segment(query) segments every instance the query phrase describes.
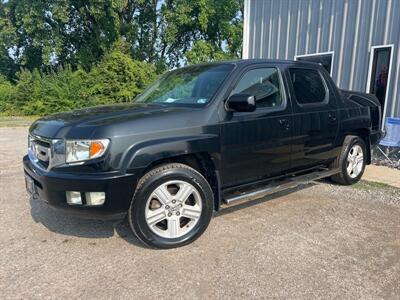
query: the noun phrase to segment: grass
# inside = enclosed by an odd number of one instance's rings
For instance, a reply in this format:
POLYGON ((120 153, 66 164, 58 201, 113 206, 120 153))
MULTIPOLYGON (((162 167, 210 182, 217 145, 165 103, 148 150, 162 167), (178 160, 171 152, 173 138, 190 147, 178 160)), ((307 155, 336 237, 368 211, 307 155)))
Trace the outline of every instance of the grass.
POLYGON ((34 121, 38 118, 40 117, 36 116, 8 116, 0 115, 0 127, 23 127, 30 126, 32 123, 34 121))
POLYGON ((352 187, 362 190, 366 190, 383 189, 392 189, 393 187, 387 184, 380 182, 373 181, 369 181, 361 180, 356 184, 352 187))

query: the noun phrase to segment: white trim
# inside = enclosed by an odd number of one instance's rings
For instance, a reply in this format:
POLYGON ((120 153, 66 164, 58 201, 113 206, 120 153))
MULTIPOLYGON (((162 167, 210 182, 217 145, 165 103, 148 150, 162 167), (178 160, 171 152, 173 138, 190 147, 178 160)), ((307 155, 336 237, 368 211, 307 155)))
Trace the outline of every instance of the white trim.
POLYGON ((353 86, 355 78, 355 69, 357 60, 356 57, 357 50, 359 43, 359 36, 360 28, 361 24, 360 19, 362 12, 362 1, 359 1, 358 3, 356 17, 356 25, 354 41, 354 45, 352 53, 351 61, 352 61, 350 73, 349 90, 355 89, 354 88, 354 86, 353 86))
MULTIPOLYGON (((344 4, 343 19, 341 26, 341 34, 340 46, 341 44, 343 48, 345 44, 346 28, 346 23, 348 20, 348 8, 349 4, 347 0, 344 4)), ((338 65, 336 76, 336 82, 337 86, 342 86, 342 74, 344 54, 340 53, 343 54, 338 56, 338 62, 337 67, 338 65)))
POLYGON ((249 10, 250 10, 248 6, 249 6, 248 0, 246 1, 244 1, 244 15, 242 16, 244 20, 243 23, 243 36, 242 55, 242 59, 248 59, 249 57, 249 10))
POLYGON ((390 88, 391 78, 392 74, 393 56, 394 48, 394 44, 389 44, 385 45, 381 45, 371 46, 370 57, 368 71, 367 84, 366 93, 370 93, 370 88, 372 72, 372 68, 374 57, 375 51, 376 49, 387 48, 391 48, 390 55, 389 67, 388 72, 388 83, 386 89, 385 97, 385 101, 382 114, 382 128, 384 128, 385 124, 385 120, 388 101, 388 96, 390 88))
POLYGON ((330 73, 331 77, 332 77, 334 62, 334 51, 328 51, 326 52, 321 52, 308 54, 296 55, 294 56, 294 60, 298 61, 297 60, 297 58, 306 57, 318 56, 327 55, 331 55, 332 57, 331 64, 331 68, 330 73))

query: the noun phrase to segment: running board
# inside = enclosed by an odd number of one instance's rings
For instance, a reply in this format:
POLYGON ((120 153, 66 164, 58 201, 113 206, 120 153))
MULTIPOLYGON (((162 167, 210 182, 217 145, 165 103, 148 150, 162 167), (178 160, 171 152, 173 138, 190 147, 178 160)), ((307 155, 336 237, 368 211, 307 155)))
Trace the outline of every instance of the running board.
POLYGON ((294 188, 300 185, 304 185, 312 182, 316 180, 334 175, 341 171, 338 169, 331 169, 329 170, 317 171, 303 175, 295 176, 288 179, 281 180, 277 182, 272 183, 266 187, 248 191, 249 192, 243 192, 237 195, 224 199, 224 201, 227 205, 240 201, 244 201, 255 200, 266 196, 275 193, 285 190, 289 189, 294 188))

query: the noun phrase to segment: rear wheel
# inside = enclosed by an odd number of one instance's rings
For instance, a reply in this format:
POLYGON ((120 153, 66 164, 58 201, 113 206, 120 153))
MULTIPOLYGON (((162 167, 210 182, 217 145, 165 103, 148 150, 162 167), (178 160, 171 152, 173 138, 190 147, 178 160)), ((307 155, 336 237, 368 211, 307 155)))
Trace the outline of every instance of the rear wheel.
POLYGON ((349 185, 357 183, 361 178, 365 170, 366 162, 367 155, 365 142, 361 138, 354 136, 348 136, 345 140, 343 145, 342 152, 333 164, 333 168, 339 168, 340 172, 330 178, 335 182, 344 185, 349 185))
POLYGON ((190 243, 199 237, 207 227, 211 219, 213 208, 213 194, 211 188, 206 180, 200 173, 186 165, 180 164, 167 164, 156 168, 147 173, 139 182, 128 215, 129 221, 132 229, 136 236, 147 245, 159 248, 169 248, 178 247, 190 243))

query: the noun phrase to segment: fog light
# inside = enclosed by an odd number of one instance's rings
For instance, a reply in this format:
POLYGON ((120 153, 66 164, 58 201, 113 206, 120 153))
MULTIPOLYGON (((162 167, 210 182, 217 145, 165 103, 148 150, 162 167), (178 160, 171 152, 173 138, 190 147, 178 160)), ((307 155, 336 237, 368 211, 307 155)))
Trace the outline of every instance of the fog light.
POLYGON ((81 193, 76 191, 67 191, 66 193, 67 203, 71 205, 82 205, 81 193))
POLYGON ((86 204, 92 206, 94 206, 103 205, 105 201, 105 193, 103 192, 86 192, 85 194, 86 200, 86 204))

